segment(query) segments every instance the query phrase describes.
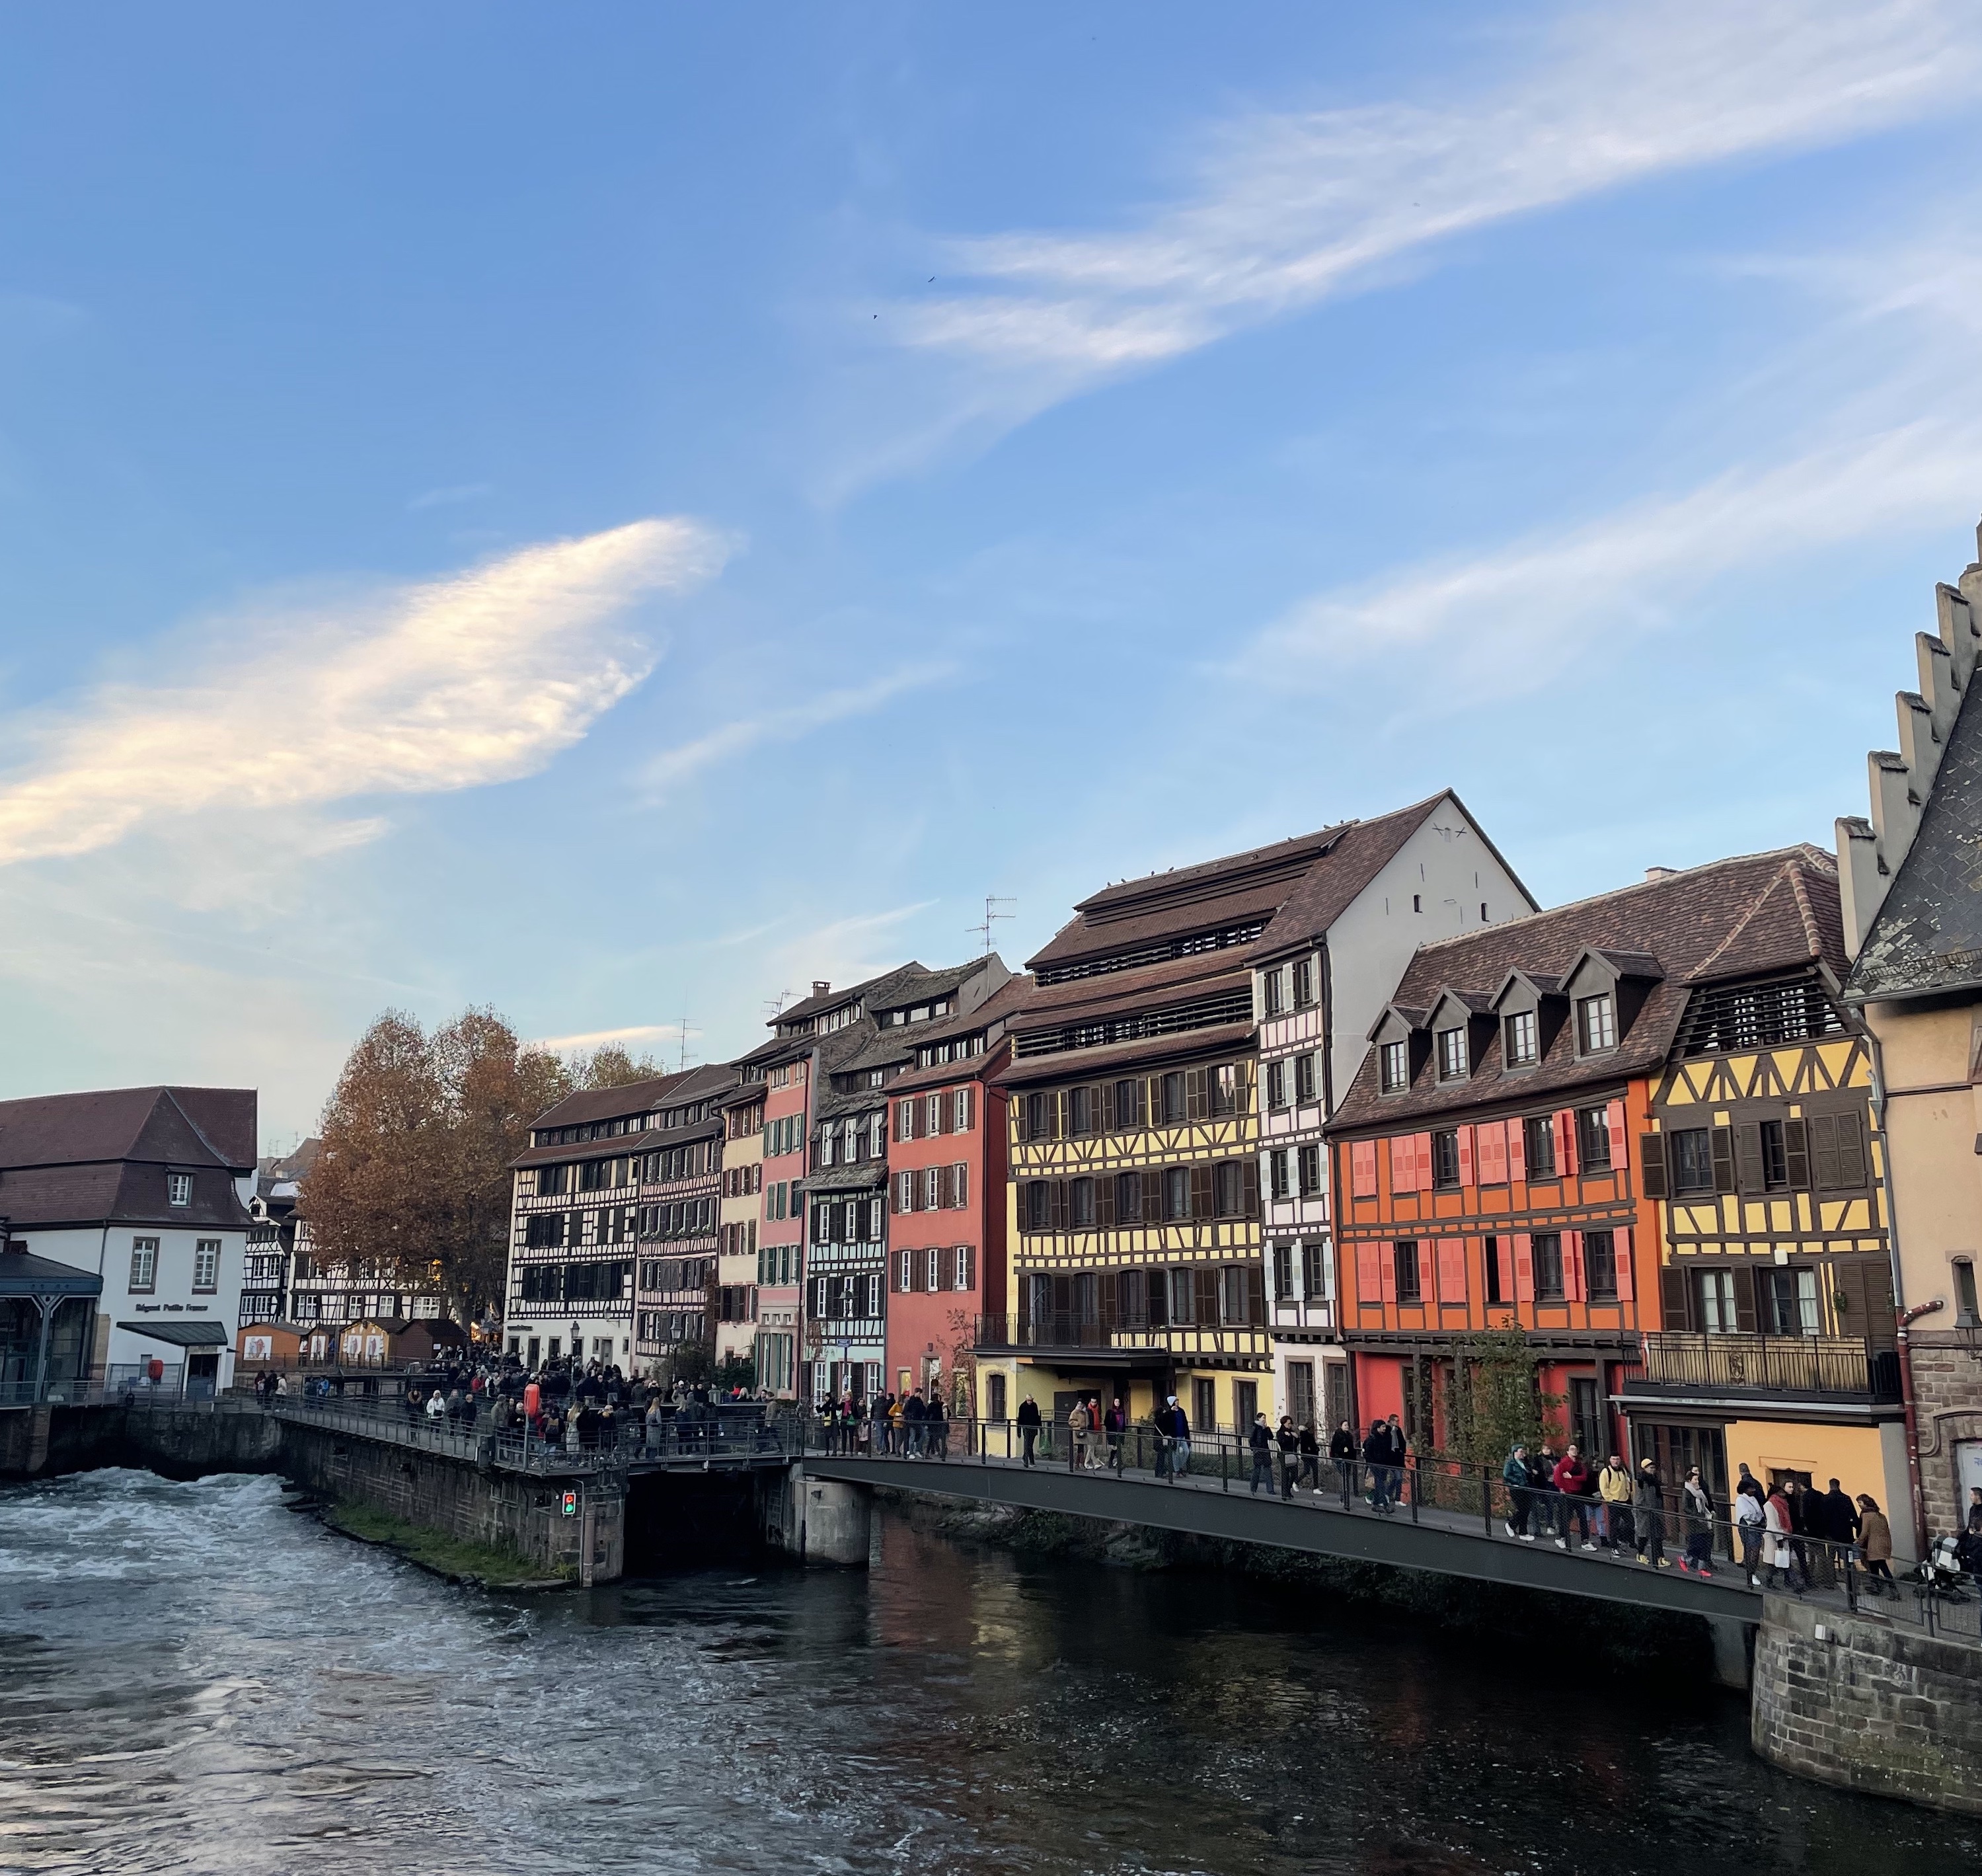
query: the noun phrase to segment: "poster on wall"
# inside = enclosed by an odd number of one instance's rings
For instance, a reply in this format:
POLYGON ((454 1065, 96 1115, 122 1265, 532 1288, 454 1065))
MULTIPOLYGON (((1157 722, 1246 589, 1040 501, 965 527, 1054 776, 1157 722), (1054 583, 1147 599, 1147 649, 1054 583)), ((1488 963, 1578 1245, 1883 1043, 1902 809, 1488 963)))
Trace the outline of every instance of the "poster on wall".
POLYGON ((1954 1447, 1958 1485, 1958 1520, 1965 1522, 1972 1489, 1982 1488, 1982 1440, 1958 1441, 1954 1447))

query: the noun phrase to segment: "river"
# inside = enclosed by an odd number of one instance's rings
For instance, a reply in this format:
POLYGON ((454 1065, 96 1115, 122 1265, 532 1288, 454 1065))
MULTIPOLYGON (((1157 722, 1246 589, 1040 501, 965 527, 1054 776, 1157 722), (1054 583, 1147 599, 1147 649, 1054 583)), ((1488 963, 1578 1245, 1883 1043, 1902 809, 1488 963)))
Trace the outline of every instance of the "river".
POLYGON ((0 1870, 417 1875, 623 1871, 1457 1872, 1952 1872, 1975 1868, 1982 1828, 1778 1776, 1746 1752, 1744 1706, 1725 1695, 1667 1701, 1534 1652, 1507 1660, 1245 1579, 1136 1574, 960 1547, 889 1517, 869 1574, 722 1568, 544 1598, 485 1594, 451 1587, 288 1510, 277 1480, 233 1476, 189 1484, 113 1470, 0 1490, 0 1870))

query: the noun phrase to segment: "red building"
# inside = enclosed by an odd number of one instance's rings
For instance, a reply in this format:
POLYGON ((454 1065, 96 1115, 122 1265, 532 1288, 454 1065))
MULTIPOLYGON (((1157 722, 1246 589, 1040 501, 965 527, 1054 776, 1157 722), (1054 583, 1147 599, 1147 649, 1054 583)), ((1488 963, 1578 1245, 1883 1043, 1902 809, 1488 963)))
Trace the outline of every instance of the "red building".
POLYGON ((1006 1311, 1007 1097, 993 1080, 1010 1057, 1006 1021, 1030 996, 1031 980, 1014 977, 977 1008, 918 1036, 914 1063, 891 1081, 888 1158, 890 1209, 886 1334, 886 1387, 897 1394, 939 1388, 953 1414, 973 1413, 970 1357, 981 1317, 1006 1311))
MULTIPOLYGON (((802 1183, 807 1172, 812 1060, 810 1042, 781 1039, 745 1058, 745 1073, 762 1076, 762 1098, 754 1116, 761 1123, 762 1155, 756 1167, 760 1208, 756 1235, 758 1280, 755 1308, 761 1333, 789 1339, 774 1351, 781 1361, 793 1357, 804 1364, 801 1304, 804 1267, 805 1210, 802 1183)), ((795 1391, 802 1368, 776 1375, 780 1394, 795 1391)))

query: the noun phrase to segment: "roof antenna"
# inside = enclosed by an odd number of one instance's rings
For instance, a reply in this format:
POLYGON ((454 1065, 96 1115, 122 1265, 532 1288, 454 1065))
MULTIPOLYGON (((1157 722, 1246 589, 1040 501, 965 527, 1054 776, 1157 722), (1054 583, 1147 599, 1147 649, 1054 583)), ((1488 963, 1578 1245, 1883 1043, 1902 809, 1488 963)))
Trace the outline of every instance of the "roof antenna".
POLYGON ((1015 896, 987 895, 985 900, 985 916, 982 923, 966 929, 967 933, 980 936, 983 940, 984 954, 988 956, 991 953, 993 923, 996 920, 1013 919, 1015 914, 996 910, 998 906, 1016 904, 1015 896))
POLYGON ((796 994, 789 989, 781 990, 774 998, 766 1000, 762 1006, 769 1016, 774 1019, 781 1014, 785 1004, 796 994))
POLYGON ((679 1036, 678 1062, 678 1072, 686 1072, 687 1045, 689 1030, 689 1018, 684 1014, 677 1019, 679 1036))

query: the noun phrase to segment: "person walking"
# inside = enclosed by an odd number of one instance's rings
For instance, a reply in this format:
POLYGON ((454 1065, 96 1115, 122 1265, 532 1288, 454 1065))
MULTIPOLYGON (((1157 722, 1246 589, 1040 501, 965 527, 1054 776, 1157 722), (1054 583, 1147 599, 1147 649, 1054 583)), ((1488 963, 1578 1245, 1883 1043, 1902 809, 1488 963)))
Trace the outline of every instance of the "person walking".
POLYGON ((1528 1528, 1530 1507, 1529 1482, 1528 1450, 1525 1444, 1516 1444, 1503 1466, 1502 1480, 1509 1504, 1504 1525, 1509 1537, 1532 1541, 1533 1534, 1528 1528))
POLYGON ((1670 1567, 1670 1560, 1664 1556, 1665 1511, 1663 1483, 1653 1460, 1649 1456, 1640 1462, 1633 1512, 1638 1546, 1637 1562, 1657 1568, 1670 1567))
POLYGON ((1740 1545, 1740 1566, 1751 1588, 1760 1587, 1760 1563, 1766 1524, 1765 1497, 1761 1486, 1743 1467, 1743 1475, 1735 1493, 1732 1507, 1735 1532, 1740 1545))
POLYGON ((1035 1465, 1035 1447, 1042 1426, 1042 1417, 1037 1402, 1029 1397, 1019 1404, 1016 1420, 1021 1439, 1023 1467, 1029 1468, 1035 1465))
POLYGON ((1270 1496, 1273 1494, 1272 1459, 1273 1436, 1263 1412, 1256 1412, 1247 1437, 1251 1459, 1250 1493, 1256 1494, 1263 1480, 1270 1496))
POLYGON ((1878 1596, 1899 1594, 1889 1565, 1893 1548, 1889 1522, 1872 1497, 1861 1494, 1857 1500, 1859 1547, 1866 1574, 1867 1593, 1878 1596))
POLYGON ((1388 1497, 1393 1507, 1402 1503, 1405 1476, 1410 1457, 1410 1444, 1398 1415, 1392 1414, 1387 1422, 1389 1455, 1388 1497))
POLYGON ((1170 1419, 1172 1482, 1189 1473, 1192 1449, 1192 1433, 1189 1417, 1175 1394, 1168 1397, 1168 1410, 1170 1419))
POLYGON ((1554 1468, 1552 1481, 1557 1494, 1559 1513, 1556 1541, 1557 1548, 1567 1550, 1572 1517, 1576 1526, 1580 1550, 1593 1552, 1597 1547, 1590 1539, 1588 1496, 1591 1483, 1590 1471, 1575 1444, 1571 1443, 1554 1468))
POLYGON ((1823 1534, 1834 1547, 1831 1554, 1836 1568, 1850 1568, 1854 1547, 1860 1536, 1860 1517, 1853 1498, 1841 1490, 1839 1480, 1832 1477, 1823 1499, 1823 1534))
POLYGON ((1303 1423, 1300 1432, 1298 1445, 1300 1458, 1301 1477, 1317 1496, 1321 1490, 1319 1473, 1320 1451, 1318 1434, 1313 1422, 1303 1423))
POLYGON ((1338 1485, 1345 1509, 1354 1490, 1354 1476, 1359 1449, 1351 1423, 1344 1419, 1330 1437, 1329 1454, 1336 1469, 1338 1485))
POLYGON ((1291 1500, 1299 1475, 1300 1462, 1299 1457, 1300 1440, 1290 1417, 1283 1416, 1274 1435, 1280 1454, 1281 1473, 1281 1495, 1283 1500, 1291 1500))
POLYGON ((1792 1541, 1793 1525, 1790 1505, 1780 1484, 1770 1490, 1764 1506, 1763 1587, 1773 1589, 1780 1587, 1785 1577, 1793 1591, 1801 1588, 1792 1541))
POLYGON ((1695 1467, 1688 1470, 1682 1489, 1686 1548, 1681 1562, 1682 1571, 1711 1577, 1711 1552, 1714 1509, 1713 1500, 1707 1494, 1700 1467, 1695 1467))
POLYGON ((1104 1414, 1097 1396, 1090 1396, 1087 1403, 1087 1425, 1086 1470, 1103 1470, 1106 1464, 1104 1414))
POLYGON ((1387 1424, 1383 1419, 1374 1420, 1363 1443, 1361 1456, 1370 1485, 1366 1500, 1373 1512, 1386 1513, 1390 1507, 1385 1491, 1388 1483, 1390 1447, 1387 1424))
POLYGON ((1124 1470, 1124 1447, 1128 1418, 1121 1399, 1116 1396, 1105 1415, 1104 1425, 1106 1439, 1109 1468, 1119 1475, 1124 1470))
POLYGON ((939 1389, 933 1387, 926 1404, 923 1429, 925 1454, 945 1462, 948 1457, 948 1421, 939 1389))
POLYGON ((1614 1555, 1620 1544, 1630 1548, 1635 1542, 1632 1507, 1632 1480, 1619 1454, 1610 1454, 1597 1480, 1597 1490, 1603 1507, 1603 1541, 1607 1549, 1614 1555))
POLYGON ((1086 1458, 1085 1449, 1088 1428, 1088 1413, 1086 1403, 1076 1397, 1066 1416, 1069 1434, 1069 1470, 1073 1471, 1080 1469, 1086 1458))

